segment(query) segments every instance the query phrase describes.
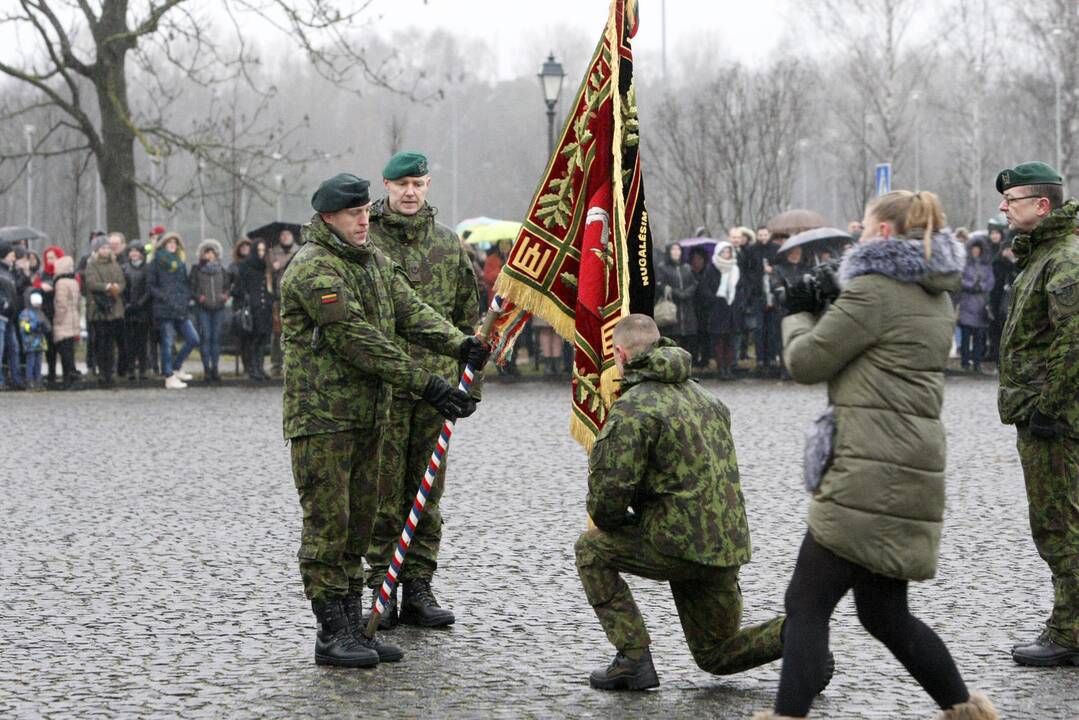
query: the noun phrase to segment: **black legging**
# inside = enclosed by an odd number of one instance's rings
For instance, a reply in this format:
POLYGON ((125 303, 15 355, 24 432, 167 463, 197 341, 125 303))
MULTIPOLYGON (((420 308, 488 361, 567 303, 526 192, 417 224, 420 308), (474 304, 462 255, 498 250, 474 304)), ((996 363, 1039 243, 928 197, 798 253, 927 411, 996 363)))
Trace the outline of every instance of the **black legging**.
POLYGON ((931 629, 910 614, 907 599, 907 582, 875 574, 863 567, 838 557, 806 533, 785 599, 787 618, 784 630, 783 664, 775 711, 778 715, 800 717, 807 715, 815 695, 823 683, 827 660, 830 618, 840 599, 852 588, 859 620, 869 633, 884 644, 943 710, 968 700, 969 693, 945 645, 931 629))

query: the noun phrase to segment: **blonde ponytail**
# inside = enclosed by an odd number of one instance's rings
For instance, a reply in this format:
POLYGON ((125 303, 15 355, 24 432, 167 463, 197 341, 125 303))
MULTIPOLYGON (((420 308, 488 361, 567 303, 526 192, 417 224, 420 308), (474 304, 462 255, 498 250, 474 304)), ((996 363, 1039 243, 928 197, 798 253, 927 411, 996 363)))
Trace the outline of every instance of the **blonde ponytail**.
POLYGON ((899 235, 908 235, 917 230, 922 230, 926 260, 931 257, 932 238, 934 233, 942 229, 947 222, 939 199, 934 193, 926 191, 912 192, 904 190, 898 190, 882 195, 870 203, 869 210, 878 221, 890 223, 899 235))

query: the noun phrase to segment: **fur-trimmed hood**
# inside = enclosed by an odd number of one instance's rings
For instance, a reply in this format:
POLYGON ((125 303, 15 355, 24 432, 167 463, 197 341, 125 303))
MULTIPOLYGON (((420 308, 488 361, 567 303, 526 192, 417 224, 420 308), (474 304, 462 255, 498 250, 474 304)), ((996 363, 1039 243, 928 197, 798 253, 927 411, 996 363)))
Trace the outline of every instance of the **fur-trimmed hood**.
POLYGON ((932 236, 930 258, 926 258, 924 240, 900 237, 854 245, 844 254, 839 271, 839 282, 841 287, 845 287, 855 278, 863 275, 880 274, 903 283, 917 283, 927 291, 936 294, 959 289, 960 277, 966 262, 966 251, 963 244, 947 233, 937 233, 932 236))
POLYGON ((196 256, 200 262, 203 254, 207 249, 211 249, 216 253, 216 257, 219 262, 222 258, 222 245, 217 239, 204 239, 198 244, 196 256))

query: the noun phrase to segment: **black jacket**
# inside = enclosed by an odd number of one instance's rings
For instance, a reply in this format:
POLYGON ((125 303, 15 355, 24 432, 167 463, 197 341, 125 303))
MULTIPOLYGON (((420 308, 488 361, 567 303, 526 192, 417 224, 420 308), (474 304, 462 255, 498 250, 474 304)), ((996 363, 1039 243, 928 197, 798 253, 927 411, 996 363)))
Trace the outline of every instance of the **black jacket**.
POLYGON ((15 320, 21 309, 21 295, 16 271, 0 261, 0 314, 10 322, 15 320))
POLYGON ((270 335, 273 329, 273 317, 272 312, 274 297, 267 287, 265 262, 253 252, 250 256, 241 261, 231 293, 243 307, 249 308, 254 322, 253 335, 270 335))
POLYGON ((182 320, 188 318, 188 308, 190 297, 187 268, 182 260, 177 259, 174 266, 156 253, 148 273, 148 286, 153 299, 153 320, 182 320))
POLYGON ((219 261, 209 263, 201 262, 192 268, 190 275, 191 294, 197 304, 205 310, 215 310, 224 306, 225 302, 221 297, 228 294, 230 290, 230 281, 228 273, 219 261), (205 302, 199 302, 199 297, 205 297, 205 302))
POLYGON ((126 285, 123 293, 125 308, 125 320, 133 322, 148 322, 151 318, 150 314, 152 299, 148 284, 149 264, 144 262, 136 269, 130 262, 122 266, 126 285))

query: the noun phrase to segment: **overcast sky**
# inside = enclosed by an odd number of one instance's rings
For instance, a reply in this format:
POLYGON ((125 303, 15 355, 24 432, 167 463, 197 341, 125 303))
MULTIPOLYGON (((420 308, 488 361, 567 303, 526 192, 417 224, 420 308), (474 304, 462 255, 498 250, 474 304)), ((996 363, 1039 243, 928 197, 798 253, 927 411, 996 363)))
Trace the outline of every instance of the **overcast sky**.
MULTIPOLYGON (((552 29, 569 28, 583 34, 592 45, 599 39, 610 5, 609 0, 545 0, 538 2, 515 0, 375 0, 372 10, 379 25, 392 32, 412 26, 440 27, 460 36, 472 38, 495 49, 498 77, 505 78, 519 75, 525 66, 540 65, 536 59, 521 56, 522 49, 534 47, 536 37, 545 37, 552 29)), ((672 63, 680 45, 686 43, 711 45, 730 58, 755 63, 774 51, 787 24, 785 0, 666 0, 666 16, 668 59, 672 63)), ((662 8, 665 0, 640 0, 640 29, 634 41, 634 53, 653 55, 658 60, 662 46, 662 8)))

